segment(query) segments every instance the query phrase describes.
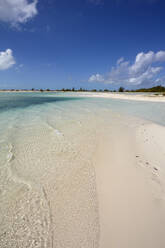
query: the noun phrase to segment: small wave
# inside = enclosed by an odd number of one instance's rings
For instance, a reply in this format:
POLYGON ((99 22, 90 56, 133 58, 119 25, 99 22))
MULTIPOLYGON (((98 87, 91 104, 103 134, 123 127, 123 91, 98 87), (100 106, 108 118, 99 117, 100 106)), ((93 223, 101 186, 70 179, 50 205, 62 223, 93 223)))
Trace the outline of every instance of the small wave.
POLYGON ((14 157, 13 148, 12 144, 9 144, 9 151, 7 155, 7 161, 8 163, 12 161, 13 159, 14 161, 14 157))
POLYGON ((64 134, 57 129, 54 129, 55 133, 59 136, 64 136, 64 134))
POLYGON ((18 175, 17 177, 16 170, 14 173, 11 167, 11 163, 15 158, 14 153, 13 149, 14 151, 14 148, 12 144, 10 143, 8 146, 7 162, 6 165, 7 165, 8 175, 15 183, 23 184, 27 186, 30 190, 31 188, 31 183, 30 183, 22 178, 21 179, 18 175))
POLYGON ((79 126, 82 126, 82 122, 80 121, 77 122, 79 126))
POLYGON ((48 122, 46 123, 50 129, 54 131, 57 136, 59 136, 63 137, 64 135, 64 134, 53 126, 49 123, 48 122))
POLYGON ((3 165, 7 163, 13 159, 14 158, 13 155, 12 150, 12 146, 5 141, 6 140, 1 140, 0 143, 0 165, 3 165))

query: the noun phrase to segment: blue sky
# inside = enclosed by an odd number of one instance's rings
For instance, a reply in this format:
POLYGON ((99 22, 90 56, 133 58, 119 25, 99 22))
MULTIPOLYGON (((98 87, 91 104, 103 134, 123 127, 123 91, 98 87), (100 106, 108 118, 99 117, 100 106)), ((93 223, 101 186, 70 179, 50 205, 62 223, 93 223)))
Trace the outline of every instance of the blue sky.
POLYGON ((161 0, 63 0, 4 0, 0 2, 0 88, 52 88, 74 87, 112 89, 122 86, 129 88, 148 87, 159 84, 165 85, 165 34, 164 30, 165 20, 165 2, 161 0))

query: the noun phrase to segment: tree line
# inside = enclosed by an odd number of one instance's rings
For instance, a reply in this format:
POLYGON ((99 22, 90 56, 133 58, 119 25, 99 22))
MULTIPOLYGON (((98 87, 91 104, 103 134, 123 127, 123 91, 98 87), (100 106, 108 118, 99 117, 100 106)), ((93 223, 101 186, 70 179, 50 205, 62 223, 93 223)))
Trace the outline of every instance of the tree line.
MULTIPOLYGON (((94 89, 88 90, 80 87, 79 89, 72 88, 70 89, 71 88, 66 88, 58 89, 55 91, 71 92, 165 92, 165 87, 164 87, 160 85, 157 86, 149 88, 142 88, 134 90, 130 90, 123 88, 125 87, 120 87, 116 90, 104 89, 94 89)), ((50 90, 50 89, 46 89, 45 91, 51 91, 50 90)), ((41 89, 40 90, 40 91, 44 91, 45 90, 41 89)))
MULTIPOLYGON (((73 88, 75 87, 71 88, 54 89, 48 89, 50 88, 44 89, 38 89, 32 88, 30 91, 34 91, 47 92, 55 91, 70 92, 158 92, 165 93, 165 87, 164 87, 160 85, 154 87, 148 88, 142 88, 134 90, 130 90, 123 88, 125 87, 120 87, 116 90, 106 89, 108 88, 102 89, 93 89, 89 90, 81 87, 79 89, 73 88)), ((28 89, 20 89, 22 90, 16 89, 10 89, 10 91, 29 91, 28 89)), ((9 91, 4 89, 3 91, 9 91)))

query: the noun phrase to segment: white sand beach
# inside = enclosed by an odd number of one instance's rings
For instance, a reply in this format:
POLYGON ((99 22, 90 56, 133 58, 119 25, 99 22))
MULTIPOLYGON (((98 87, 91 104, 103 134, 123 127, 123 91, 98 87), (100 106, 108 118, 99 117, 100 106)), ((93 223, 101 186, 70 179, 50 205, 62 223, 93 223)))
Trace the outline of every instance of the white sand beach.
POLYGON ((144 248, 148 247, 153 248, 157 247, 161 248, 165 247, 164 226, 165 228, 165 170, 164 166, 165 152, 164 142, 165 138, 165 128, 158 125, 142 123, 131 127, 129 120, 123 122, 122 118, 118 118, 110 128, 109 135, 103 135, 100 140, 97 150, 95 163, 96 167, 96 178, 99 202, 100 230, 100 243, 99 247, 104 248, 115 247, 132 248, 144 248))
POLYGON ((116 93, 110 92, 87 92, 85 93, 79 93, 83 96, 93 97, 110 98, 115 99, 130 100, 141 101, 158 102, 165 102, 165 96, 160 93, 156 94, 157 93, 145 93, 141 94, 135 93, 122 93, 114 92, 116 93))

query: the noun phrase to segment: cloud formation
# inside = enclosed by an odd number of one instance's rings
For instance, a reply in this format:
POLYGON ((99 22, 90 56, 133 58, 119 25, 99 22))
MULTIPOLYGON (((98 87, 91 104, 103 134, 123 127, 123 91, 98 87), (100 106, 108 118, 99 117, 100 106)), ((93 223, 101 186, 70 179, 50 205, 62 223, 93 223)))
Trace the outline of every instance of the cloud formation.
POLYGON ((156 81, 157 80, 158 82, 158 76, 163 67, 159 64, 165 61, 165 51, 160 51, 156 53, 152 52, 154 51, 149 51, 148 53, 144 53, 142 52, 138 54, 137 55, 134 62, 131 65, 130 61, 126 61, 123 57, 118 59, 116 65, 117 66, 112 67, 110 72, 105 76, 98 74, 90 76, 89 80, 87 81, 91 82, 103 82, 109 84, 117 84, 130 85, 134 85, 134 86, 146 83, 151 83, 155 80, 156 81), (100 81, 100 79, 104 80, 100 81))
POLYGON ((0 70, 4 70, 8 69, 13 66, 16 62, 13 56, 12 50, 10 49, 8 49, 5 51, 0 52, 0 70))
POLYGON ((93 75, 89 78, 89 82, 104 82, 104 79, 102 75, 98 74, 94 75, 93 75))
POLYGON ((0 21, 7 22, 14 26, 19 24, 27 22, 28 20, 34 17, 37 13, 37 4, 38 0, 30 0, 32 1, 26 0, 0 0, 0 21))

